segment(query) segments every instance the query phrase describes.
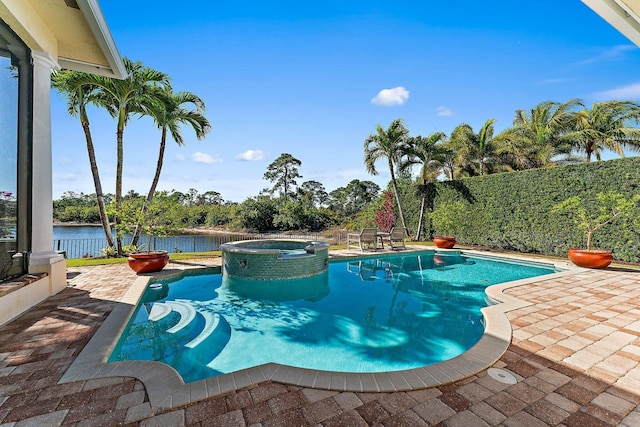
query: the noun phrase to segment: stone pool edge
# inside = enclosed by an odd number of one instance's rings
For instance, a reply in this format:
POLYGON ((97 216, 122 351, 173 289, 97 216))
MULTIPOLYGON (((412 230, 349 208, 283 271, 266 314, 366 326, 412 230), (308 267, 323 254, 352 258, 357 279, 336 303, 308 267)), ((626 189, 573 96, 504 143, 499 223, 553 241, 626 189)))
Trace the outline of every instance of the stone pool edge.
MULTIPOLYGON (((482 309, 485 325, 485 332, 479 341, 468 351, 450 360, 419 368, 381 373, 351 373, 322 371, 270 363, 185 384, 178 372, 165 363, 150 361, 135 361, 107 362, 110 355, 150 280, 184 274, 189 270, 171 270, 153 274, 138 276, 124 296, 64 374, 59 383, 110 377, 132 377, 140 380, 146 388, 153 411, 169 409, 266 381, 274 381, 297 386, 340 391, 363 392, 384 392, 407 391, 443 385, 469 377, 490 367, 505 353, 511 341, 512 328, 506 313, 532 304, 504 294, 505 289, 573 274, 583 270, 565 262, 514 255, 498 255, 472 250, 451 250, 471 255, 493 258, 549 264, 562 271, 551 274, 494 285, 486 289, 487 297, 498 303, 482 309)), ((336 254, 331 255, 332 260, 354 258, 353 254, 336 254)), ((431 252, 435 250, 429 249, 420 251, 431 252)))

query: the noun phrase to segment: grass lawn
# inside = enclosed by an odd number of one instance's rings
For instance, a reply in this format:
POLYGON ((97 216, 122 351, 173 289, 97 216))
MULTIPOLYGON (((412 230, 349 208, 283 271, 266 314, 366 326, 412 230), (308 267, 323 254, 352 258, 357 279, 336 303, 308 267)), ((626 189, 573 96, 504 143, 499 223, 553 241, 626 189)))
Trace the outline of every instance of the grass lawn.
MULTIPOLYGON (((67 259, 66 261, 67 267, 75 267, 86 266, 103 265, 124 263, 128 262, 126 257, 120 258, 83 258, 67 259)), ((169 258, 172 260, 184 260, 198 258, 202 258, 221 257, 221 251, 209 251, 207 252, 193 252, 171 253, 169 258)))

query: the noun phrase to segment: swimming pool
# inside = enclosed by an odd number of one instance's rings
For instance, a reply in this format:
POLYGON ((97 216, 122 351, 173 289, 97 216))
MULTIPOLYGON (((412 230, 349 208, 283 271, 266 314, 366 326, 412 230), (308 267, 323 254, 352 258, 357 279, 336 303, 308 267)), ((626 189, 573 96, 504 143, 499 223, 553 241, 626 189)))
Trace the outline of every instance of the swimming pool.
POLYGON ((387 372, 426 366, 456 357, 477 343, 484 331, 480 309, 487 305, 486 286, 556 272, 553 266, 538 264, 521 264, 468 256, 456 252, 399 254, 331 262, 327 273, 304 279, 278 282, 266 281, 226 280, 219 274, 188 274, 178 280, 163 281, 149 286, 109 360, 158 360, 173 366, 187 382, 272 362, 290 366, 338 372, 387 372))

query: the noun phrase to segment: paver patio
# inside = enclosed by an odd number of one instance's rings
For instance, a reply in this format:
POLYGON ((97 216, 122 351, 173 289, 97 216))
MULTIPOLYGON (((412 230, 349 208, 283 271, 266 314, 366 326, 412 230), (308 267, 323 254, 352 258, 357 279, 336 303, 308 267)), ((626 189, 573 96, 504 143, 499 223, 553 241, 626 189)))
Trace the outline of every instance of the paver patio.
MULTIPOLYGON (((546 279, 509 289, 506 293, 533 304, 507 313, 513 327, 513 339, 507 351, 493 367, 509 370, 519 381, 510 385, 495 380, 484 371, 456 383, 408 392, 380 393, 335 392, 267 382, 160 412, 152 408, 143 384, 134 378, 107 378, 58 384, 59 380, 135 279, 135 275, 125 264, 68 269, 68 288, 0 328, 0 426, 106 426, 115 425, 168 426, 192 425, 205 426, 301 426, 312 425, 335 426, 417 426, 426 425, 471 426, 497 425, 514 426, 640 426, 640 272, 626 269, 584 270, 560 278, 546 279)), ((182 268, 195 263, 170 263, 167 268, 182 268)), ((194 262, 210 265, 220 261, 213 259, 194 262)))

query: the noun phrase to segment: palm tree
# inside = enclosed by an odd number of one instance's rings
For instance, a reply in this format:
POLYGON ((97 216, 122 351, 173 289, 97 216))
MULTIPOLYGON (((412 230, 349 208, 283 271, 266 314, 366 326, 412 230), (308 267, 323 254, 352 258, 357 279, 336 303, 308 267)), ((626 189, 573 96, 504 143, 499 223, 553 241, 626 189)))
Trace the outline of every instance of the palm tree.
POLYGON ((565 136, 569 131, 575 115, 575 108, 583 105, 580 99, 572 99, 564 103, 548 101, 540 103, 530 110, 517 110, 512 127, 502 132, 493 139, 497 144, 496 152, 500 155, 503 164, 507 169, 518 170, 543 167, 554 164, 553 158, 562 155, 569 157, 572 147, 565 136))
POLYGON ((434 132, 426 137, 418 136, 409 138, 406 145, 402 149, 403 156, 399 166, 399 170, 403 171, 415 165, 419 165, 420 169, 418 180, 421 196, 421 202, 419 220, 415 239, 419 240, 422 231, 425 211, 426 199, 425 187, 427 183, 434 182, 442 170, 442 165, 448 150, 441 145, 446 138, 446 134, 442 132, 434 132))
POLYGON ((477 134, 473 130, 470 125, 464 123, 456 127, 452 132, 449 143, 447 144, 449 148, 455 151, 456 155, 456 168, 459 175, 474 176, 491 174, 493 172, 497 163, 496 144, 493 140, 494 125, 495 119, 489 119, 483 125, 477 134))
POLYGON ((116 119, 117 125, 116 131, 117 153, 115 205, 115 219, 117 248, 118 255, 122 255, 122 235, 119 227, 121 219, 118 213, 122 207, 123 143, 124 128, 133 114, 141 114, 151 105, 153 98, 159 93, 153 87, 170 87, 168 75, 146 66, 138 61, 134 62, 127 58, 122 59, 129 76, 122 80, 102 76, 88 75, 83 83, 97 87, 91 100, 94 104, 107 110, 110 115, 116 119))
POLYGON ((479 175, 486 175, 492 172, 491 168, 494 161, 495 149, 495 145, 493 141, 493 136, 495 119, 488 119, 483 125, 477 135, 475 147, 476 155, 475 161, 477 165, 477 170, 479 175))
POLYGON ((379 160, 385 158, 387 159, 389 170, 398 208, 399 214, 403 227, 407 227, 402 209, 394 170, 396 165, 398 164, 400 147, 405 143, 409 133, 402 119, 395 119, 386 130, 381 125, 377 125, 376 129, 376 133, 369 135, 366 139, 364 145, 364 161, 367 172, 372 175, 377 176, 378 172, 375 167, 375 163, 379 160))
MULTIPOLYGON (((146 106, 147 112, 154 120, 161 132, 160 144, 156 170, 147 196, 141 208, 143 218, 154 196, 161 172, 163 164, 167 133, 170 133, 172 139, 180 146, 184 145, 184 140, 181 131, 181 125, 187 125, 193 128, 197 139, 201 140, 211 129, 210 123, 204 115, 205 105, 201 98, 190 92, 185 91, 173 93, 169 87, 155 89, 159 92, 151 99, 150 105, 146 106), (187 104, 192 105, 194 109, 186 108, 187 104)), ((137 245, 142 225, 138 225, 132 237, 132 245, 137 245)))
POLYGON ((101 223, 108 246, 113 247, 114 244, 109 221, 106 211, 105 201, 100 178, 90 126, 89 119, 86 110, 86 105, 91 102, 91 97, 94 95, 96 87, 91 85, 81 84, 89 76, 85 73, 68 70, 64 70, 53 73, 52 77, 52 87, 56 89, 67 98, 67 110, 70 116, 79 118, 82 127, 84 132, 96 197, 101 223))
POLYGON ((597 160, 601 160, 601 154, 604 149, 609 149, 624 157, 624 148, 640 151, 640 129, 635 127, 628 127, 632 123, 638 124, 640 120, 640 104, 632 101, 621 101, 613 100, 600 103, 593 103, 591 109, 584 109, 576 113, 574 119, 574 130, 565 136, 572 141, 574 150, 586 154, 586 161, 590 162, 591 156, 595 155, 597 160))
POLYGON ((467 168, 469 148, 472 144, 475 134, 471 126, 465 123, 462 123, 454 128, 448 140, 442 144, 448 151, 443 161, 443 169, 449 180, 452 180, 464 175, 467 168))

